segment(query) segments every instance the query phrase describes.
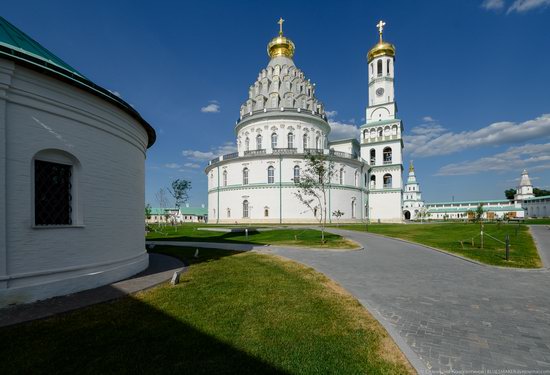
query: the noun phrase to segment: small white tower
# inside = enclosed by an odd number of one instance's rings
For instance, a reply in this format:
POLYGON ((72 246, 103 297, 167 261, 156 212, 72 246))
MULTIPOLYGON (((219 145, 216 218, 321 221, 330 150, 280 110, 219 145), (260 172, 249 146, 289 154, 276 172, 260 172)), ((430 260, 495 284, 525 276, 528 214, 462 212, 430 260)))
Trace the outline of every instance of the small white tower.
POLYGON ((403 170, 402 159, 403 143, 402 139, 403 127, 401 120, 396 117, 397 111, 394 95, 394 74, 395 46, 383 40, 382 34, 385 23, 381 20, 377 25, 379 33, 379 41, 368 53, 368 83, 369 99, 366 111, 366 123, 360 127, 361 135, 361 156, 369 164, 368 185, 368 217, 372 220, 378 220, 390 222, 402 222, 402 197, 403 187, 402 174, 403 170))
POLYGON ((520 183, 517 189, 517 191, 514 197, 514 200, 520 202, 528 198, 534 198, 533 189, 527 170, 524 169, 521 176, 520 181, 520 183))
POLYGON ((411 160, 409 168, 409 172, 407 182, 404 187, 403 196, 403 215, 406 220, 415 219, 420 211, 424 204, 421 193, 420 186, 416 179, 415 172, 412 160, 411 160))

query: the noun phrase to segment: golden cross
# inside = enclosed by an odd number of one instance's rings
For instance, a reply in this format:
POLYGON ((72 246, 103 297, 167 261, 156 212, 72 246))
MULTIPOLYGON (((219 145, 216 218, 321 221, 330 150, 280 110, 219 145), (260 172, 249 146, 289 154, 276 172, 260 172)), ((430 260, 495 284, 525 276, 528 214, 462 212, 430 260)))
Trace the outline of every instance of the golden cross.
POLYGON ((378 24, 376 25, 379 30, 380 40, 381 43, 382 41, 382 37, 383 29, 386 24, 384 21, 380 20, 378 24))
POLYGON ((283 23, 285 20, 281 17, 279 21, 277 23, 279 24, 280 28, 279 35, 283 35, 283 31, 282 26, 283 28, 283 23))

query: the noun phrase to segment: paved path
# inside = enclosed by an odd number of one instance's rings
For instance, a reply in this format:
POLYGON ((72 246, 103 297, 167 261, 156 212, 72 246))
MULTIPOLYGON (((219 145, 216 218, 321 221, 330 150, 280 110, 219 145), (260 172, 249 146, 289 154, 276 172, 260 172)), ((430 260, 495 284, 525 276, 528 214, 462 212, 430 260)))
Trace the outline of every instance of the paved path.
POLYGON ((550 268, 550 225, 530 225, 529 227, 532 235, 538 248, 541 259, 545 268, 550 268))
POLYGON ((150 288, 170 279, 174 272, 182 269, 183 263, 179 260, 175 258, 159 254, 150 254, 149 259, 149 267, 144 271, 128 279, 124 280, 105 286, 65 296, 57 297, 29 304, 21 305, 0 309, 0 327, 21 323, 27 321, 43 318, 57 314, 66 312, 94 304, 108 301, 119 298, 131 293, 150 288))
MULTIPOLYGON (((511 270, 479 265, 417 245, 352 231, 330 230, 362 243, 366 250, 351 252, 315 252, 304 250, 274 248, 269 251, 311 266, 335 280, 353 294, 384 324, 416 368, 422 372, 422 365, 436 372, 455 370, 550 370, 550 272, 546 270, 511 270)), ((547 237, 540 236, 539 243, 550 255, 550 244, 547 237)))

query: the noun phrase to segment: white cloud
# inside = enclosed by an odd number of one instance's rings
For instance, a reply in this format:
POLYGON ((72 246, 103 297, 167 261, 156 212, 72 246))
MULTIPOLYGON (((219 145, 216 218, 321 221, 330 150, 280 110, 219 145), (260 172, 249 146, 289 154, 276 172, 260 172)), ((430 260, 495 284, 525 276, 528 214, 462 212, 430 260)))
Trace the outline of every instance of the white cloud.
POLYGON ((469 175, 490 172, 519 171, 526 167, 530 171, 550 170, 550 143, 545 144, 528 144, 510 147, 505 151, 488 157, 457 163, 448 164, 440 168, 436 175, 442 176, 455 175, 469 175))
POLYGON ((342 123, 338 121, 332 121, 328 120, 331 128, 331 131, 329 135, 330 140, 334 140, 350 138, 355 138, 359 137, 359 129, 355 125, 342 123))
POLYGON ((504 0, 484 0, 481 5, 484 9, 491 10, 497 10, 502 9, 505 5, 504 0))
POLYGON ((539 139, 550 136, 550 114, 543 114, 535 119, 526 121, 521 123, 505 122, 498 122, 474 131, 465 131, 458 133, 454 133, 446 129, 437 123, 424 124, 411 129, 412 135, 405 135, 404 139, 407 152, 416 157, 424 157, 450 154, 471 148, 489 146, 497 146, 507 144, 523 142, 535 139, 539 139))
POLYGON ((169 163, 164 165, 167 168, 172 169, 176 169, 181 168, 181 165, 176 163, 169 163))
POLYGON ((237 151, 237 148, 233 142, 226 142, 221 145, 213 148, 209 151, 189 150, 183 150, 182 155, 187 158, 196 161, 205 161, 210 160, 218 156, 227 154, 232 153, 237 151))
POLYGON ((335 117, 336 116, 338 112, 335 110, 333 111, 325 111, 326 116, 330 119, 335 117))
POLYGON ((435 119, 430 116, 424 116, 422 120, 426 122, 435 122, 435 119))
POLYGON ((188 163, 184 163, 184 167, 190 168, 197 169, 201 167, 201 165, 196 163, 186 162, 188 163))
POLYGON ((546 7, 550 5, 550 0, 515 0, 512 4, 507 11, 507 13, 515 12, 519 13, 523 13, 538 8, 546 7))
POLYGON ((218 101, 216 100, 210 100, 208 105, 205 106, 201 108, 201 112, 206 113, 219 113, 220 111, 220 106, 218 101))

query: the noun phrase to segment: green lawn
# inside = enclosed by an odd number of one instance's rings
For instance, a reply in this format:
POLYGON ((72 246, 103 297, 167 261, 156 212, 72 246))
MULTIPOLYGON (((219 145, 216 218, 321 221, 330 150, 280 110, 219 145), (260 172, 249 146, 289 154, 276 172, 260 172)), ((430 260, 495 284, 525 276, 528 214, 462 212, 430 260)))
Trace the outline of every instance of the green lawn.
POLYGON ((155 251, 173 254, 192 263, 177 286, 164 285, 111 303, 101 304, 51 318, 0 329, 0 374, 52 373, 85 374, 181 373, 186 374, 267 374, 272 373, 305 374, 335 373, 342 374, 410 374, 415 373, 385 331, 357 301, 330 280, 311 269, 275 256, 202 249, 198 260, 191 257, 196 249, 157 245, 155 251))
MULTIPOLYGON (((484 224, 484 232, 504 242, 507 233, 510 237, 510 261, 505 261, 505 245, 484 235, 484 248, 480 249, 480 224, 466 223, 442 223, 440 224, 372 224, 368 226, 369 232, 408 240, 437 248, 457 254, 488 264, 508 267, 529 268, 541 268, 541 262, 533 240, 527 226, 515 224, 484 224), (474 237, 474 246, 472 246, 472 237, 474 237), (462 239, 464 247, 459 243, 462 239)), ((360 225, 341 225, 340 229, 347 229, 365 231, 365 224, 360 225)))
POLYGON ((525 220, 525 224, 529 224, 529 225, 533 224, 550 225, 550 218, 541 218, 539 219, 529 219, 525 220))
POLYGON ((321 243, 321 231, 310 229, 278 229, 259 232, 257 231, 250 231, 247 239, 244 233, 234 233, 218 232, 196 229, 207 227, 205 224, 185 224, 174 227, 170 226, 160 227, 155 227, 157 231, 153 231, 148 234, 147 239, 152 240, 189 241, 231 243, 285 245, 305 247, 323 248, 349 249, 358 247, 359 245, 338 235, 329 233, 325 233, 325 243, 321 243))

